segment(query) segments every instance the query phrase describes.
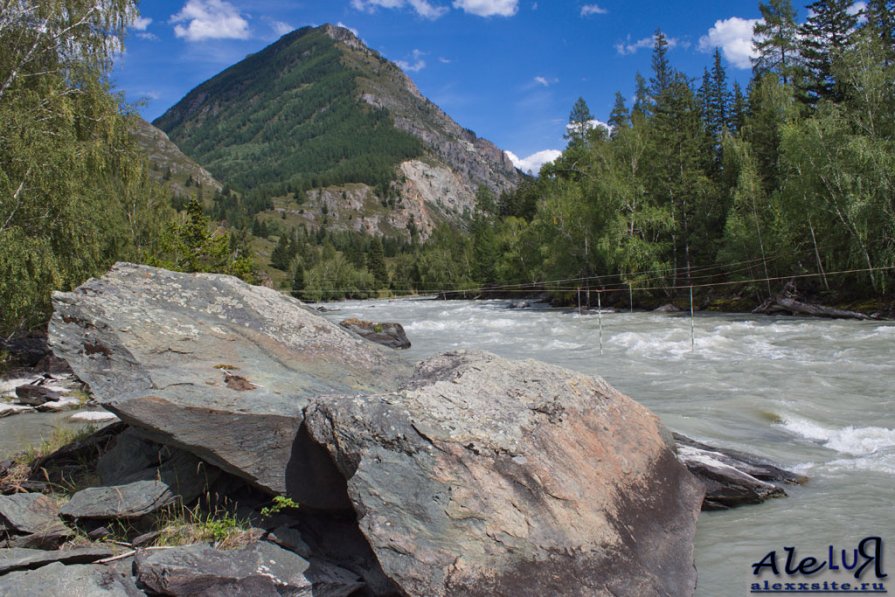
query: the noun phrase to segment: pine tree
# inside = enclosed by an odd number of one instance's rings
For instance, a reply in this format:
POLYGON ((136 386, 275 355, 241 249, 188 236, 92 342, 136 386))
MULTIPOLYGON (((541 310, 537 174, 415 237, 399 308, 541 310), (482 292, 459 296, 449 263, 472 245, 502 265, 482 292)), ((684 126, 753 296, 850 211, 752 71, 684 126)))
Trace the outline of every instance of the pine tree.
POLYGON ((762 2, 758 5, 763 19, 755 25, 753 37, 753 47, 758 56, 753 59, 753 73, 756 80, 768 73, 774 73, 781 77, 784 84, 794 84, 799 65, 798 46, 799 30, 796 20, 796 13, 790 0, 771 0, 766 4, 762 2))
POLYGON ((715 49, 713 65, 711 72, 705 69, 703 79, 703 83, 699 90, 698 96, 702 110, 703 125, 707 135, 710 149, 715 155, 715 164, 720 166, 722 147, 721 141, 723 135, 730 127, 730 113, 731 97, 727 85, 727 76, 721 60, 720 50, 715 49))
POLYGON ((895 0, 868 0, 864 11, 865 23, 864 27, 872 32, 879 39, 886 50, 886 65, 895 62, 895 0))
POLYGON ((289 241, 286 234, 281 234, 275 247, 271 254, 270 265, 273 267, 283 271, 288 271, 293 256, 290 251, 289 241))
POLYGON ((647 80, 638 72, 635 76, 635 94, 634 103, 632 109, 632 122, 638 118, 646 118, 652 114, 652 104, 650 100, 650 95, 647 80))
POLYGON ((571 144, 579 144, 585 141, 592 122, 594 118, 585 100, 580 96, 571 110, 565 138, 569 140, 571 144))
POLYGON ((662 96, 665 92, 672 85, 675 74, 674 70, 671 66, 668 57, 669 43, 667 38, 661 30, 657 29, 654 38, 654 43, 652 55, 652 67, 653 75, 650 80, 649 85, 649 91, 652 101, 658 104, 662 96))
POLYGON ((624 97, 618 90, 615 94, 614 104, 609 118, 608 123, 613 129, 613 134, 614 134, 621 129, 630 127, 631 123, 630 113, 628 111, 624 97))
POLYGON ((374 237, 370 246, 370 251, 367 257, 367 269, 373 276, 378 288, 384 288, 388 287, 389 280, 387 267, 385 262, 383 245, 380 237, 374 237))
POLYGON ((294 267, 293 279, 292 280, 291 295, 296 298, 301 299, 303 296, 305 288, 305 273, 304 266, 301 260, 297 260, 294 267))
POLYGON ((739 82, 734 82, 733 92, 733 96, 731 104, 731 109, 730 124, 732 131, 739 133, 742 129, 748 112, 748 105, 746 97, 743 92, 739 82))
POLYGON ((807 94, 805 99, 810 103, 815 103, 821 99, 830 99, 837 102, 843 99, 842 89, 838 86, 833 74, 833 65, 851 45, 851 38, 859 21, 857 15, 852 13, 852 0, 818 0, 808 5, 810 16, 801 28, 800 51, 803 59, 806 76, 804 87, 807 94))

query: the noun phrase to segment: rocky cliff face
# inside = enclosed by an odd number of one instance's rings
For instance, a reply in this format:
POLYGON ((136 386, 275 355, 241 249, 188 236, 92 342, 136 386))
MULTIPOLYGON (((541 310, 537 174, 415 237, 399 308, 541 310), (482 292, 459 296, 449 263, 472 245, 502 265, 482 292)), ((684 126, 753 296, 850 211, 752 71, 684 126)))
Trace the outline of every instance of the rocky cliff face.
POLYGON ((164 132, 139 117, 135 117, 132 121, 132 130, 135 140, 147 155, 152 168, 150 172, 153 179, 160 183, 165 184, 176 194, 185 196, 194 193, 198 186, 191 184, 187 186, 187 181, 191 179, 200 186, 213 191, 219 191, 224 186, 206 170, 182 152, 169 138, 164 132))
POLYGON ((392 116, 396 127, 420 139, 432 155, 457 174, 465 191, 474 194, 479 185, 487 187, 496 195, 514 189, 521 180, 519 173, 504 152, 491 142, 476 135, 473 131, 463 128, 434 103, 425 98, 413 82, 401 69, 391 62, 382 62, 378 54, 368 48, 347 29, 328 25, 324 27, 328 35, 352 51, 345 58, 350 64, 359 65, 361 99, 374 108, 387 110, 392 116))

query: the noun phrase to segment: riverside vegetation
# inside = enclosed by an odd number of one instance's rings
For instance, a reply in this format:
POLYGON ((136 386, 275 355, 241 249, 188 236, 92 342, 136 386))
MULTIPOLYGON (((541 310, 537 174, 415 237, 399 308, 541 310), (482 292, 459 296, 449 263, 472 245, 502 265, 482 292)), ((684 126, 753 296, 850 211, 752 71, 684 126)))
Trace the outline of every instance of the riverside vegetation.
MULTIPOLYGON (((314 225, 291 217, 281 206, 291 203, 298 213, 317 187, 345 197, 356 184, 367 184, 386 214, 402 208, 400 160, 429 159, 418 138, 390 126, 394 120, 411 131, 407 107, 371 106, 355 96, 406 84, 384 59, 366 49, 342 68, 334 50, 340 43, 356 49, 361 42, 347 34, 326 38, 313 29, 283 39, 316 57, 282 79, 254 81, 269 92, 314 80, 308 106, 331 105, 347 129, 330 122, 323 138, 317 124, 296 120, 296 134, 315 139, 313 147, 301 145, 282 162, 247 160, 258 170, 215 171, 241 155, 238 144, 228 148, 224 138, 195 136, 180 142, 225 183, 221 190, 189 181, 194 199, 173 196, 132 139, 129 111, 109 87, 107 76, 114 51, 123 46, 126 24, 137 15, 134 1, 60 3, 42 0, 4 5, 0 44, 0 151, 0 332, 5 336, 43 324, 49 313, 49 291, 71 288, 123 258, 185 271, 223 271, 254 281, 268 279, 303 298, 315 300, 403 293, 495 288, 513 292, 547 290, 559 301, 573 301, 577 286, 613 292, 606 300, 623 301, 630 287, 643 302, 680 298, 694 285, 699 301, 740 296, 753 306, 792 276, 805 276, 799 286, 825 295, 830 302, 874 302, 891 295, 891 270, 895 247, 895 207, 892 203, 895 125, 895 10, 890 0, 872 0, 858 14, 853 3, 842 0, 814 1, 807 22, 798 23, 790 0, 760 3, 763 21, 756 31, 754 76, 745 90, 730 84, 718 53, 700 81, 693 81, 670 64, 666 36, 656 32, 650 77, 636 76, 637 93, 630 103, 618 94, 607 128, 596 126, 584 99, 571 110, 567 150, 536 179, 487 185, 481 178, 474 206, 462 217, 435 221, 431 231, 411 215, 404 228, 373 236, 333 225, 339 215, 316 203, 314 225), (348 129, 370 131, 361 145, 348 129), (312 149, 316 159, 300 158, 312 149)), ((265 116, 240 110, 244 121, 225 122, 225 132, 266 135, 271 156, 285 141, 264 128, 265 116)), ((226 97, 227 81, 248 75, 242 67, 225 71, 213 90, 226 97)), ((252 56, 254 73, 286 51, 281 47, 252 56)), ((430 102, 413 109, 434 119, 440 113, 430 102)), ((178 129, 172 114, 157 123, 178 129)), ((265 99, 272 110, 280 97, 265 99)), ((448 143, 439 155, 451 157, 448 143)))

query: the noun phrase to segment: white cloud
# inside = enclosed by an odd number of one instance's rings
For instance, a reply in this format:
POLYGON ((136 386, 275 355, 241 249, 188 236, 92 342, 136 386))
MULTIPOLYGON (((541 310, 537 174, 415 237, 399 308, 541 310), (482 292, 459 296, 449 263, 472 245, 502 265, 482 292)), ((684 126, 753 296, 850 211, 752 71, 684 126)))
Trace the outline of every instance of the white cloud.
MULTIPOLYGON (((610 125, 599 120, 594 119, 587 122, 587 128, 591 130, 601 127, 605 129, 608 133, 612 133, 612 128, 610 125)), ((569 132, 573 131, 576 128, 575 125, 567 124, 565 129, 569 132)))
POLYGON ((294 27, 288 23, 281 21, 277 21, 275 20, 270 22, 270 26, 276 35, 281 36, 285 35, 293 31, 294 27))
POLYGON ((759 19, 745 19, 737 17, 732 17, 725 20, 718 20, 708 33, 700 38, 699 49, 705 53, 715 48, 720 48, 724 56, 735 68, 748 69, 752 67, 751 59, 756 56, 752 42, 754 28, 759 19))
POLYGON ((542 76, 537 76, 534 78, 534 82, 539 85, 546 87, 548 87, 555 81, 553 81, 542 76))
MULTIPOLYGON (((617 43, 615 46, 616 51, 621 55, 630 55, 635 53, 642 49, 653 48, 655 41, 654 36, 644 38, 632 42, 629 35, 626 41, 617 43)), ((667 38, 668 48, 672 49, 682 44, 678 38, 667 38)), ((685 48, 688 44, 684 43, 685 48)))
POLYGON ((250 37, 248 21, 242 17, 237 8, 225 0, 188 0, 180 12, 170 17, 170 22, 175 24, 174 30, 177 37, 192 41, 201 41, 209 39, 246 39, 250 37))
POLYGON ((583 17, 594 15, 598 15, 607 14, 608 10, 596 4, 586 4, 581 7, 580 15, 583 17))
POLYGON ((407 61, 399 60, 395 62, 400 68, 406 72, 418 72, 422 70, 426 67, 426 63, 422 56, 426 55, 418 49, 414 49, 412 53, 412 61, 407 61))
POLYGON ((547 163, 551 163, 561 156, 562 152, 558 150, 542 150, 531 155, 525 158, 520 158, 512 152, 508 151, 505 152, 508 157, 516 168, 526 173, 536 175, 540 172, 541 167, 547 163))
POLYGON ((453 6, 468 13, 483 17, 500 16, 508 17, 513 16, 518 12, 518 0, 454 0, 453 6))
POLYGON ((155 41, 160 40, 158 36, 150 32, 138 32, 136 34, 138 38, 149 41, 155 41))
POLYGON ((357 10, 370 13, 374 12, 379 8, 384 8, 393 9, 409 7, 415 11, 420 16, 427 19, 434 20, 439 18, 449 11, 448 7, 433 5, 427 0, 352 0, 351 5, 357 10))
POLYGON ((452 62, 452 60, 448 58, 444 57, 439 57, 438 60, 440 63, 445 64, 451 64, 452 62))
POLYGON ((146 31, 146 30, 152 22, 154 20, 151 18, 141 16, 136 18, 131 25, 131 28, 137 31, 146 31))

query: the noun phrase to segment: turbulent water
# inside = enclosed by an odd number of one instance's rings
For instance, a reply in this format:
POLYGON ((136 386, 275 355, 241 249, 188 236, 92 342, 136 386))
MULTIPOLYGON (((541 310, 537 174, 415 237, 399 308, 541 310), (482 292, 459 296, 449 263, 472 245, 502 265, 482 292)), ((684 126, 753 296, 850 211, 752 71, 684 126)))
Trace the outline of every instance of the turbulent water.
MULTIPOLYGON (((602 315, 602 354, 599 316, 542 309, 511 310, 506 302, 446 302, 423 300, 338 303, 326 316, 335 321, 350 317, 403 323, 413 345, 405 356, 414 361, 439 352, 462 348, 486 350, 509 358, 534 358, 602 377, 659 414, 668 427, 699 440, 764 456, 810 477, 809 484, 788 490, 791 497, 733 511, 702 514, 698 525, 696 560, 700 578, 698 596, 746 595, 755 579, 750 566, 775 549, 785 563, 784 546, 796 546, 799 557, 815 556, 823 560, 831 545, 850 550, 865 536, 878 535, 895 546, 895 409, 895 324, 721 315, 699 316, 695 319, 692 349, 690 319, 683 315, 610 313, 602 315)), ((824 578, 854 581, 853 576, 839 573, 824 578)), ((886 542, 888 562, 895 555, 886 542)))

